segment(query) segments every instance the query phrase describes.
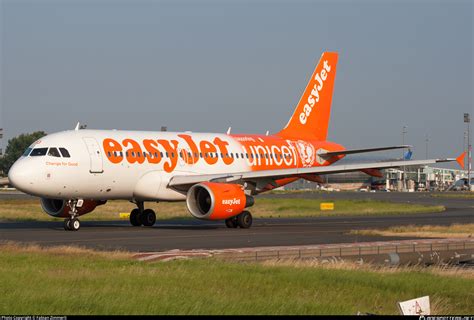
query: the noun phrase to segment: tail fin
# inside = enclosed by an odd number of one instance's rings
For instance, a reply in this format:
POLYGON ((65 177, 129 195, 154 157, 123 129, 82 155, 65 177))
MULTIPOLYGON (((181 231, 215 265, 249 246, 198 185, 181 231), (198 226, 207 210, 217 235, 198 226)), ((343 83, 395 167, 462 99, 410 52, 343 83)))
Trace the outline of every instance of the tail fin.
POLYGON ((329 121, 333 88, 335 79, 338 56, 337 52, 324 52, 310 79, 308 84, 293 114, 285 128, 277 134, 286 138, 326 140, 329 121))

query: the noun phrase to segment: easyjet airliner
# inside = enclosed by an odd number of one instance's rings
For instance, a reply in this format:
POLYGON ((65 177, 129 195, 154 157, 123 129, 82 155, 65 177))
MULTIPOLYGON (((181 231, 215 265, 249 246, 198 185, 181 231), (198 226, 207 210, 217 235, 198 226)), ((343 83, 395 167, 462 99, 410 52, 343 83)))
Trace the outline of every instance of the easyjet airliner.
POLYGON ((51 216, 65 218, 64 226, 66 230, 78 230, 80 226, 79 216, 93 211, 96 207, 114 199, 127 199, 138 206, 130 213, 130 223, 134 226, 153 226, 156 219, 155 211, 146 208, 145 202, 186 201, 188 210, 195 218, 207 220, 224 220, 228 228, 249 228, 252 223, 252 214, 246 209, 253 205, 255 195, 301 179, 320 182, 320 175, 353 171, 361 171, 374 176, 381 176, 380 169, 412 165, 421 165, 454 160, 450 159, 413 160, 341 165, 333 164, 345 156, 344 155, 410 147, 405 145, 352 150, 347 150, 341 145, 327 140, 327 134, 338 55, 333 52, 324 52, 287 125, 279 132, 271 135, 206 133, 99 130, 71 130, 48 135, 33 143, 15 163, 9 173, 9 180, 18 189, 26 193, 41 197, 41 205, 45 212, 51 216))

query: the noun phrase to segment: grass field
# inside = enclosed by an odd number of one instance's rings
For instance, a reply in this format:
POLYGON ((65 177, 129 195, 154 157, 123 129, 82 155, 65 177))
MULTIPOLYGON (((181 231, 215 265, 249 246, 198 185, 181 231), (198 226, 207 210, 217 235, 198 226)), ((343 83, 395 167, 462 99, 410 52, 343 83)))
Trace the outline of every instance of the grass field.
POLYGON ((468 199, 474 199, 474 192, 446 192, 444 193, 435 193, 431 194, 432 197, 439 198, 449 198, 468 199))
POLYGON ((148 263, 132 261, 127 253, 98 253, 84 249, 62 248, 43 250, 37 247, 21 247, 9 244, 0 246, 0 287, 2 291, 0 302, 0 314, 225 314, 355 314, 359 311, 380 314, 398 314, 396 302, 426 295, 430 295, 433 313, 442 314, 472 314, 474 310, 474 294, 472 290, 474 283, 473 278, 419 269, 401 269, 383 270, 332 268, 308 265, 274 264, 235 264, 212 259, 148 263))
MULTIPOLYGON (((377 215, 440 212, 446 209, 442 206, 429 206, 413 204, 394 203, 371 200, 335 200, 335 211, 320 211, 320 202, 328 202, 327 200, 315 199, 288 199, 282 198, 278 199, 256 198, 256 204, 250 210, 254 217, 266 218, 279 217, 303 217, 320 216, 343 215, 377 215)), ((55 220, 43 212, 40 205, 39 200, 2 200, 0 203, 0 220, 6 221, 11 220, 55 220)), ((128 201, 110 201, 106 204, 98 207, 91 213, 80 218, 86 220, 114 220, 119 219, 119 212, 129 212, 136 206, 128 201)), ((158 219, 181 218, 192 218, 188 212, 184 202, 174 203, 164 203, 147 203, 146 206, 155 210, 158 219)))
POLYGON ((431 225, 417 226, 413 225, 405 226, 396 226, 385 229, 377 229, 357 230, 351 231, 352 234, 367 235, 397 236, 418 237, 454 238, 470 238, 474 236, 474 223, 470 224, 453 224, 449 226, 439 226, 431 225))

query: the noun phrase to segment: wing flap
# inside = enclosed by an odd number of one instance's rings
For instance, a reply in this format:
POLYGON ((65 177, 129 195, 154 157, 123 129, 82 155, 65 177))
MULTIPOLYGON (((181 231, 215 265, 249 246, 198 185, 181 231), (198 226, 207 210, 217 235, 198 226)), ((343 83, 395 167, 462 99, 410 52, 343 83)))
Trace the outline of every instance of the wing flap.
POLYGON ((220 182, 253 181, 257 181, 260 179, 277 179, 291 177, 306 174, 330 174, 365 170, 370 169, 381 169, 394 168, 406 166, 418 166, 444 162, 450 162, 456 160, 449 158, 447 159, 435 159, 419 160, 397 161, 366 163, 338 165, 323 166, 317 167, 268 170, 244 172, 200 175, 178 175, 171 178, 168 186, 172 188, 177 188, 182 189, 182 187, 190 186, 194 184, 206 181, 220 182))
POLYGON ((389 150, 400 149, 410 148, 413 146, 407 145, 398 145, 396 146, 378 147, 374 148, 354 149, 343 150, 339 151, 329 152, 320 153, 319 156, 326 158, 330 158, 334 156, 353 154, 364 153, 389 150))

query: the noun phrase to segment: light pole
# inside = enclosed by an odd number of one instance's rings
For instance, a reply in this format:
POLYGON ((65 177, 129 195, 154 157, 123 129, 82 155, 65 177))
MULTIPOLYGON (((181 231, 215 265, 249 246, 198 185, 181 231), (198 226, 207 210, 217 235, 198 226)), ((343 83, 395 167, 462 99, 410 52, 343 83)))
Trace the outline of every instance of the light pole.
POLYGON ((468 166, 467 170, 468 172, 467 179, 469 191, 470 189, 470 182, 471 162, 471 153, 470 134, 470 114, 468 113, 464 113, 464 123, 467 123, 467 146, 468 150, 467 154, 468 158, 468 166))
POLYGON ((427 133, 425 136, 425 159, 428 159, 428 148, 429 138, 427 133))
MULTIPOLYGON (((404 165, 402 168, 402 191, 406 191, 406 185, 405 181, 406 177, 406 168, 404 165)), ((405 145, 405 135, 407 132, 407 126, 403 126, 402 131, 402 145, 405 145)), ((402 149, 402 160, 405 161, 405 149, 402 149)))
MULTIPOLYGON (((468 146, 467 142, 468 136, 468 131, 466 130, 464 131, 463 142, 463 153, 464 151, 467 156, 468 150, 468 146)), ((465 175, 467 174, 466 165, 464 165, 463 170, 463 174, 465 175)))
POLYGON ((467 138, 467 131, 464 131, 463 142, 463 152, 466 152, 467 155, 467 148, 466 144, 467 138))

